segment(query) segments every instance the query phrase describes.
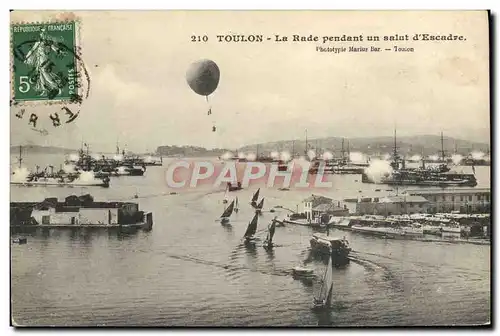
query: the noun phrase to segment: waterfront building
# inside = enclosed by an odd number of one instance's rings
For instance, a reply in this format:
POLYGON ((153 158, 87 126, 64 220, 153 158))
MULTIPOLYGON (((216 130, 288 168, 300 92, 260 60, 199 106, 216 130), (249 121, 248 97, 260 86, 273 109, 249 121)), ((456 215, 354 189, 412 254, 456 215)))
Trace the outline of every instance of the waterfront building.
POLYGON ((427 212, 429 202, 424 197, 418 196, 403 195, 399 196, 371 197, 355 199, 345 199, 339 203, 349 211, 349 214, 358 215, 380 215, 384 216, 408 214, 421 213, 427 212))
POLYGON ((329 202, 331 203, 326 203, 320 204, 314 208, 312 210, 312 214, 313 218, 317 218, 323 216, 323 215, 332 216, 345 216, 349 215, 349 210, 346 205, 342 206, 341 207, 340 202, 334 203, 336 202, 329 202))
POLYGON ((486 213, 491 211, 491 193, 490 188, 458 188, 450 189, 425 189, 407 190, 405 194, 413 196, 421 196, 425 198, 429 201, 429 212, 432 213, 458 211, 462 213, 486 213))
POLYGON ((303 200, 300 206, 300 208, 298 212, 301 213, 305 214, 306 218, 308 221, 312 221, 314 218, 313 213, 313 209, 322 204, 331 204, 333 201, 333 199, 326 197, 312 194, 311 196, 303 200))
POLYGON ((137 203, 127 202, 98 202, 94 201, 92 196, 86 195, 78 197, 73 195, 66 198, 64 202, 59 202, 57 198, 48 198, 41 202, 15 202, 11 203, 11 226, 21 226, 56 227, 114 227, 146 223, 148 227, 152 225, 152 214, 140 211, 137 203))

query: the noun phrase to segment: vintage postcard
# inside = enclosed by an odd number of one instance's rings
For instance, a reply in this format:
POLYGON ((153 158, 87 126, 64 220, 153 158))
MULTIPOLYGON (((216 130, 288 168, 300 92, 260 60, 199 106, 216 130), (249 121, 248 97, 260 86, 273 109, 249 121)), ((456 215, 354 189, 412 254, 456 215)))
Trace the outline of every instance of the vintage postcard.
POLYGON ((490 15, 485 11, 15 11, 10 13, 10 101, 11 153, 10 174, 11 325, 15 327, 53 326, 262 327, 489 326, 491 319, 490 15))

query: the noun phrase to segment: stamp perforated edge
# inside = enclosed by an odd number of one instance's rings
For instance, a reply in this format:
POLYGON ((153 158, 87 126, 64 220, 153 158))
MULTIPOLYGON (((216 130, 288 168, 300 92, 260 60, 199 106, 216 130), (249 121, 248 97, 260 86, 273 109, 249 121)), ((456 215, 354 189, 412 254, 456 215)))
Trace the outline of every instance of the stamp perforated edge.
MULTIPOLYGON (((42 21, 11 21, 9 26, 10 30, 10 93, 11 91, 10 100, 13 101, 16 107, 30 107, 43 105, 47 106, 58 105, 78 104, 68 99, 50 100, 38 100, 14 101, 15 91, 14 87, 15 83, 14 64, 14 54, 13 56, 14 43, 12 31, 13 26, 18 25, 35 25, 56 24, 74 22, 75 24, 75 56, 75 67, 80 75, 77 79, 80 83, 77 87, 77 94, 84 98, 88 97, 90 88, 88 86, 84 91, 83 84, 83 80, 82 76, 88 76, 87 72, 81 57, 82 52, 81 47, 81 33, 82 19, 76 16, 74 18, 62 19, 55 18, 42 21)), ((91 81, 87 78, 86 78, 89 82, 91 81)))

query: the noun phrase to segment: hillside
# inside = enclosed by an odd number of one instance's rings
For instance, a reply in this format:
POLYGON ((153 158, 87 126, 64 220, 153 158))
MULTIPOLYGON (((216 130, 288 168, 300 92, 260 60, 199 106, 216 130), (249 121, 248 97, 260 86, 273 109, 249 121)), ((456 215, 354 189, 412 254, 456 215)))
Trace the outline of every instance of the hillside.
MULTIPOLYGON (((28 145, 24 145, 23 144, 22 149, 23 154, 68 154, 76 152, 76 150, 75 149, 71 149, 59 147, 50 146, 28 145)), ((10 153, 13 154, 18 154, 19 152, 19 146, 11 146, 10 149, 10 153)))
POLYGON ((227 152, 227 149, 218 149, 220 148, 212 149, 207 149, 202 147, 192 146, 168 146, 164 145, 166 146, 161 146, 157 147, 156 154, 163 156, 173 156, 194 157, 215 156, 219 156, 227 152))
MULTIPOLYGON (((425 135, 421 136, 402 136, 397 138, 397 145, 399 153, 432 155, 438 153, 441 149, 441 139, 439 135, 425 135)), ((351 152, 361 152, 367 154, 387 153, 392 151, 394 146, 394 138, 390 136, 381 136, 383 137, 353 138, 344 140, 344 147, 347 151, 349 141, 349 148, 351 152)), ((444 148, 447 154, 455 152, 455 147, 458 153, 465 155, 473 151, 479 151, 488 152, 490 148, 489 144, 453 138, 444 136, 444 148)), ((334 137, 317 139, 308 139, 308 148, 313 149, 318 148, 330 151, 333 153, 340 153, 342 146, 342 138, 334 137)), ((268 153, 274 151, 292 151, 292 140, 286 141, 271 142, 258 144, 259 148, 259 153, 268 153)), ((295 152, 302 154, 305 150, 305 139, 294 141, 295 152)), ((255 152, 257 144, 241 147, 238 151, 245 152, 255 152)))

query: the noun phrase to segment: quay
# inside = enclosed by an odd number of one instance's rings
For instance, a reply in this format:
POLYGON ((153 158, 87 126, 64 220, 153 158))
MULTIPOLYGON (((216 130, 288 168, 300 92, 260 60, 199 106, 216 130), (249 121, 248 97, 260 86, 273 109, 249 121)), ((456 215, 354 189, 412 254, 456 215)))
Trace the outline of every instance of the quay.
POLYGON ((425 242, 435 242, 440 243, 461 244, 486 245, 491 245, 491 241, 487 237, 483 238, 462 238, 461 231, 455 235, 440 235, 440 237, 430 237, 430 235, 423 234, 421 235, 408 235, 392 234, 381 231, 377 231, 371 232, 357 230, 351 226, 341 223, 337 223, 333 222, 327 226, 329 226, 340 230, 381 237, 385 239, 398 239, 411 240, 425 242))
POLYGON ((453 212, 466 214, 485 213, 491 213, 491 192, 489 188, 456 188, 454 189, 426 189, 408 190, 400 194, 376 197, 368 197, 360 196, 356 198, 346 198, 339 200, 320 195, 312 195, 303 200, 297 207, 297 211, 290 218, 304 219, 310 223, 316 222, 327 223, 331 217, 370 215, 389 216, 398 215, 429 214, 453 212))
POLYGON ((490 245, 491 228, 490 203, 490 188, 457 188, 444 190, 436 189, 426 189, 408 190, 400 194, 376 197, 360 197, 348 199, 336 200, 322 195, 312 195, 303 200, 301 204, 297 205, 297 211, 289 215, 283 221, 290 224, 315 227, 330 227, 362 234, 378 236, 391 239, 405 239, 438 242, 447 242, 490 245), (432 235, 438 237, 428 237, 432 235))

